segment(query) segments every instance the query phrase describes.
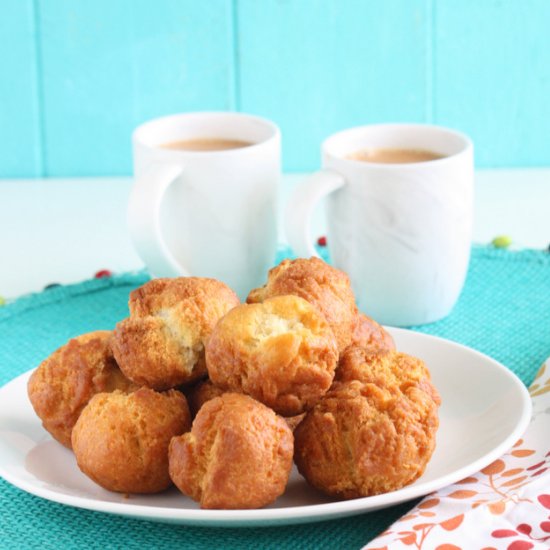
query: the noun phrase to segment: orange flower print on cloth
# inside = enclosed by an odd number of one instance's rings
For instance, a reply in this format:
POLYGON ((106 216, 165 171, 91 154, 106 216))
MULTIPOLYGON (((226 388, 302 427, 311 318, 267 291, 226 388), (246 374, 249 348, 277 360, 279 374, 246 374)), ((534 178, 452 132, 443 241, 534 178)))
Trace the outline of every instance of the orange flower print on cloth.
POLYGON ((533 405, 533 413, 527 432, 508 452, 475 474, 428 496, 407 514, 394 523, 389 529, 365 546, 363 550, 397 550, 407 548, 421 550, 548 550, 550 546, 550 357, 542 366, 529 389, 533 405))

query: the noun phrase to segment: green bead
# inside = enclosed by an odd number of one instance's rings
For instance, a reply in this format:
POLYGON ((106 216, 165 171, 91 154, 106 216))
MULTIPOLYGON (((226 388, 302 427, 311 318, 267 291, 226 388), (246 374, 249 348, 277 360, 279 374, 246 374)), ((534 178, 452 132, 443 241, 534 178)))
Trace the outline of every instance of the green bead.
POLYGON ((512 239, 510 236, 506 235, 502 235, 495 237, 492 241, 492 245, 497 248, 508 248, 512 243, 512 239))
POLYGON ((0 297, 0 307, 5 306, 6 302, 5 298, 1 296, 0 297))

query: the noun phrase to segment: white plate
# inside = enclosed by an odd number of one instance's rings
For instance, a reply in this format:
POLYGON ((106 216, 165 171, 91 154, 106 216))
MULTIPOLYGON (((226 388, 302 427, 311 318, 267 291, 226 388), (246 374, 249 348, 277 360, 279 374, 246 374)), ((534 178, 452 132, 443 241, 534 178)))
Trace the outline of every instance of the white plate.
POLYGON ((158 495, 126 497, 101 489, 79 471, 72 453, 53 440, 43 429, 27 398, 26 383, 30 373, 23 374, 0 389, 0 475, 14 485, 34 495, 71 506, 145 519, 184 524, 216 526, 253 526, 312 522, 371 511, 420 497, 472 474, 492 462, 513 445, 527 427, 531 413, 531 402, 526 388, 516 376, 496 361, 471 349, 443 339, 400 329, 390 329, 398 349, 424 359, 431 370, 433 380, 442 397, 436 450, 424 474, 413 484, 397 491, 371 497, 342 501, 334 501, 311 489, 297 472, 293 470, 286 493, 267 508, 256 510, 200 510, 196 504, 173 489, 158 495))

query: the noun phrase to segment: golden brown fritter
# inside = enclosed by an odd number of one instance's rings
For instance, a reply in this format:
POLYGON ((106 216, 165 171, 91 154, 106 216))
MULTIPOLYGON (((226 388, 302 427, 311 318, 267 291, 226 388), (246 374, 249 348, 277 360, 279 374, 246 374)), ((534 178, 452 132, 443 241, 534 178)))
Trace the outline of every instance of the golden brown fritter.
POLYGON ((404 353, 393 351, 380 352, 370 347, 364 348, 350 345, 340 357, 339 364, 335 374, 335 380, 342 381, 358 380, 364 383, 371 383, 384 388, 397 388, 403 392, 411 385, 417 385, 431 397, 438 406, 440 402, 440 396, 431 382, 430 372, 422 360, 404 353))
POLYGON ((240 302, 233 291, 223 283, 213 279, 190 277, 171 279, 154 279, 130 293, 130 316, 117 324, 114 334, 113 351, 118 364, 127 377, 139 384, 159 390, 167 389, 199 379, 205 375, 204 346, 217 321, 240 302))
POLYGON ((310 408, 328 389, 332 382, 338 356, 335 337, 323 316, 307 301, 296 296, 287 295, 270 298, 259 304, 244 304, 233 309, 218 322, 207 344, 206 357, 209 377, 215 385, 226 391, 234 391, 246 393, 272 408, 279 414, 286 416, 297 415, 310 408))
POLYGON ((275 414, 272 410, 244 394, 226 393, 205 403, 194 420, 191 432, 172 439, 169 451, 169 465, 171 478, 181 491, 200 503, 201 507, 207 509, 246 509, 262 507, 272 502, 284 492, 292 466, 293 444, 292 432, 283 419, 275 414))
POLYGON ((141 388, 130 395, 118 392, 96 394, 83 411, 73 430, 72 443, 78 465, 82 472, 107 490, 125 493, 154 493, 162 491, 171 485, 168 469, 168 449, 171 438, 189 430, 191 424, 189 411, 184 395, 173 389, 161 394, 148 388, 141 388))
POLYGON ((351 345, 355 346, 372 348, 373 350, 384 351, 395 350, 395 344, 391 335, 379 324, 371 318, 362 313, 356 313, 352 327, 351 345))
POLYGON ((30 377, 27 388, 30 401, 36 413, 42 421, 44 428, 58 441, 71 449, 71 432, 83 408, 94 395, 101 392, 109 392, 116 389, 127 392, 138 388, 122 374, 116 363, 111 350, 112 331, 95 331, 72 339, 42 362, 30 377))
POLYGON ((435 436, 438 425, 437 404, 428 393, 422 390, 419 385, 412 384, 402 392, 394 387, 390 389, 356 380, 342 382, 334 382, 333 387, 307 415, 295 430, 295 461, 300 472, 311 485, 328 494, 342 498, 354 498, 374 495, 398 489, 413 482, 422 474, 433 452, 435 445, 435 436))
POLYGON ((284 260, 277 266, 269 271, 267 283, 263 287, 252 290, 247 299, 247 303, 259 303, 270 297, 285 295, 295 295, 303 298, 316 307, 323 314, 336 336, 339 352, 343 351, 351 342, 353 325, 357 309, 354 296, 348 276, 343 272, 329 265, 317 258, 304 259, 284 260))

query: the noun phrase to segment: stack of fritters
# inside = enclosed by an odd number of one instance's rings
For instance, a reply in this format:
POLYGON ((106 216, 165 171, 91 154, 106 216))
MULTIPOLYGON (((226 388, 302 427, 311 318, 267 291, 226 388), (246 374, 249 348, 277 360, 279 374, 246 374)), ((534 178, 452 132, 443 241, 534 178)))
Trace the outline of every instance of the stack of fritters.
POLYGON ((434 449, 440 400, 423 361, 396 351, 391 335, 373 320, 358 311, 347 275, 317 259, 286 260, 270 271, 265 286, 251 291, 244 305, 223 282, 197 277, 152 280, 130 294, 130 316, 118 323, 113 332, 100 331, 75 338, 43 362, 29 380, 29 397, 45 428, 62 443, 73 448, 80 470, 106 489, 127 493, 148 493, 165 490, 172 482, 185 494, 198 501, 203 508, 257 508, 269 504, 284 492, 294 460, 305 479, 318 489, 341 498, 355 498, 398 489, 420 477, 434 449))

